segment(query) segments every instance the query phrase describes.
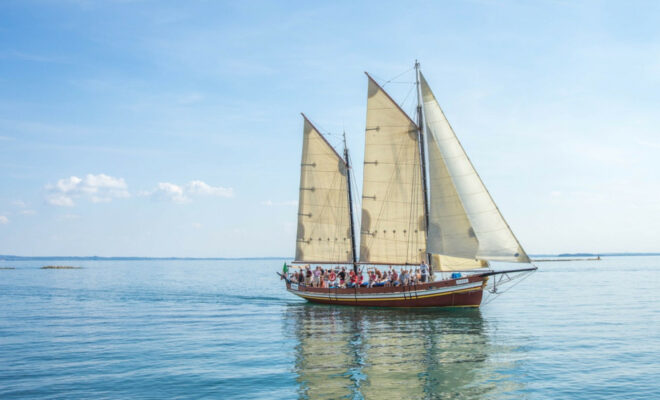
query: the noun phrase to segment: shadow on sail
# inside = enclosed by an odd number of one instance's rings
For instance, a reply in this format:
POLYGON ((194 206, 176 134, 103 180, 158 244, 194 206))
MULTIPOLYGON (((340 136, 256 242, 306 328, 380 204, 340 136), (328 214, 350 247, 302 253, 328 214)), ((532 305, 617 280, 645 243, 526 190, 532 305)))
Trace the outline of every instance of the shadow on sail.
POLYGON ((506 369, 506 365, 498 364, 502 354, 514 350, 492 345, 487 328, 479 309, 400 309, 381 309, 291 304, 287 308, 284 316, 285 330, 296 340, 294 372, 297 376, 299 398, 306 399, 364 398, 369 399, 391 398, 406 399, 457 397, 473 398, 490 397, 499 393, 520 390, 520 386, 498 371, 506 369), (491 360, 494 353, 498 360, 491 360))

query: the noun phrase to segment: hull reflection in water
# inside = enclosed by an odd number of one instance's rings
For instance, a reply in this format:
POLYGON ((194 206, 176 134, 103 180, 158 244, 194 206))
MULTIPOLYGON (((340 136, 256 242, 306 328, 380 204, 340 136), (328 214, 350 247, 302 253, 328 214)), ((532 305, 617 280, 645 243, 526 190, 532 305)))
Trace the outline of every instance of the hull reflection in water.
MULTIPOLYGON (((434 309, 405 310, 304 305, 289 305, 284 316, 285 331, 296 339, 295 371, 298 376, 299 398, 320 399, 353 398, 378 399, 386 398, 411 399, 447 397, 472 398, 489 397, 522 389, 511 384, 508 378, 496 371, 511 367, 497 364, 490 359, 495 347, 490 343, 488 331, 479 309, 434 309)), ((498 346, 497 353, 511 351, 498 346)))

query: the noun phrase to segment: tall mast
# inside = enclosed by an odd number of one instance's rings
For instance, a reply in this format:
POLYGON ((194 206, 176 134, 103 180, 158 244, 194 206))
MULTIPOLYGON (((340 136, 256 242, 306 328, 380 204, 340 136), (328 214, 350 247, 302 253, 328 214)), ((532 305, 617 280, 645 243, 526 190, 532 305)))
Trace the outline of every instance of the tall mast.
MULTIPOLYGON (((424 129, 423 128, 424 125, 422 107, 422 102, 419 77, 420 71, 420 63, 415 59, 415 81, 417 93, 417 115, 418 137, 420 152, 422 183, 424 200, 425 222, 425 230, 426 242, 428 245, 429 217, 429 209, 427 189, 426 164, 425 155, 425 149, 423 133, 424 129)), ((427 252, 426 255, 431 275, 433 274, 431 254, 427 252)))
POLYGON ((344 131, 343 135, 344 151, 344 157, 346 166, 347 176, 347 187, 348 199, 350 222, 350 226, 351 240, 352 252, 353 268, 355 273, 357 274, 357 260, 355 240, 354 223, 353 213, 352 196, 351 174, 350 167, 347 144, 346 143, 346 136, 344 131))

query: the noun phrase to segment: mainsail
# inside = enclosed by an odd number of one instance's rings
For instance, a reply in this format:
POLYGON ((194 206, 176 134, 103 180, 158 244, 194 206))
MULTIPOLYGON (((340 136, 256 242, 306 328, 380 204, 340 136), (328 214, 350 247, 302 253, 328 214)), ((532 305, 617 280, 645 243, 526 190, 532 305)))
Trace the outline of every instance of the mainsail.
POLYGON ((347 176, 348 172, 345 162, 312 124, 305 118, 299 197, 296 262, 348 263, 353 261, 348 194, 347 176))
POLYGON ((369 76, 365 141, 360 249, 360 263, 417 264, 424 259, 426 250, 425 237, 426 233, 419 147, 417 126, 373 79, 369 76))
POLYGON ((426 81, 420 71, 421 91, 429 157, 430 206, 428 241, 428 253, 463 258, 485 260, 523 262, 530 262, 529 258, 522 248, 491 197, 470 161, 440 107, 426 81))

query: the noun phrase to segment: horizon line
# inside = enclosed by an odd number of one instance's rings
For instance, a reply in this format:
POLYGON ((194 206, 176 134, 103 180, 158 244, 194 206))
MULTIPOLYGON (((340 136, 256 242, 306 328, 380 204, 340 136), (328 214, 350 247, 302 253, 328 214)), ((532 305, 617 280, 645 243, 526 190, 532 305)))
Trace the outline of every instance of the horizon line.
MULTIPOLYGON (((258 260, 293 259, 294 257, 283 256, 239 257, 198 257, 164 256, 75 256, 68 255, 66 256, 28 256, 0 254, 0 261, 4 261, 24 259, 47 259, 51 260, 56 259, 81 259, 104 260, 199 260, 258 260)), ((562 253, 552 254, 548 253, 536 254, 530 254, 531 257, 565 257, 569 256, 576 257, 607 256, 628 256, 660 255, 660 252, 602 252, 598 253, 582 252, 575 252, 573 253, 562 253)))

